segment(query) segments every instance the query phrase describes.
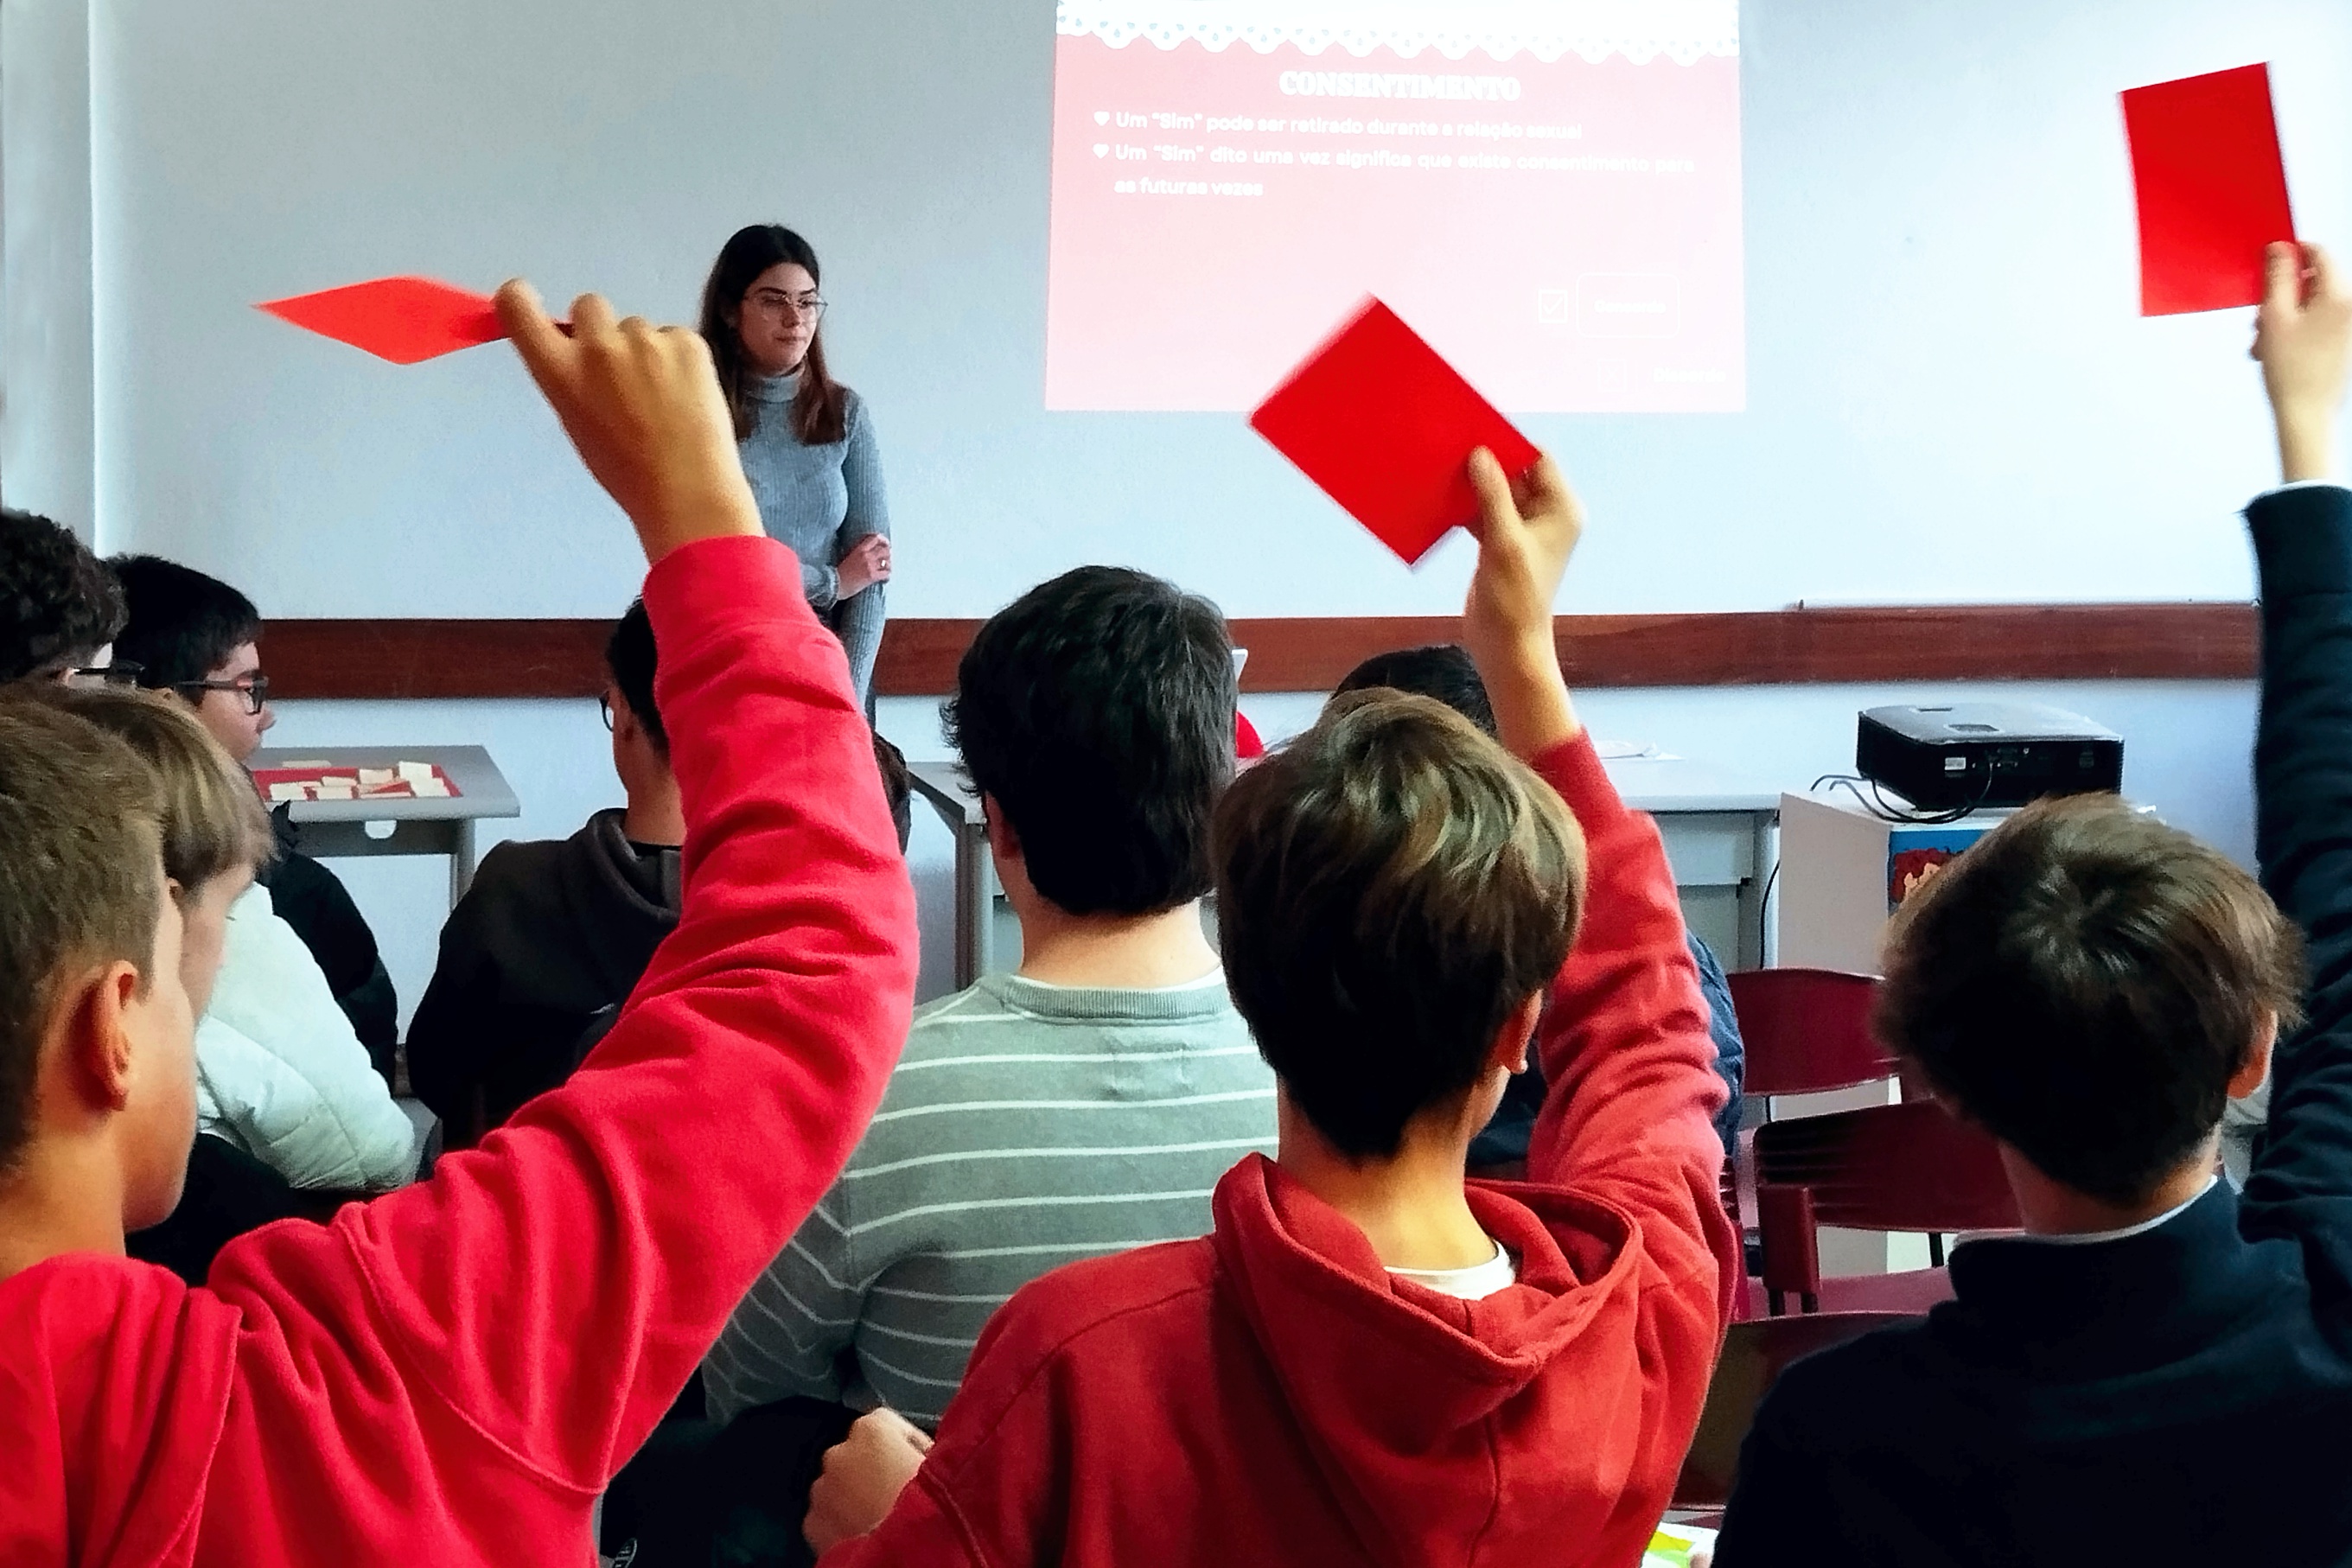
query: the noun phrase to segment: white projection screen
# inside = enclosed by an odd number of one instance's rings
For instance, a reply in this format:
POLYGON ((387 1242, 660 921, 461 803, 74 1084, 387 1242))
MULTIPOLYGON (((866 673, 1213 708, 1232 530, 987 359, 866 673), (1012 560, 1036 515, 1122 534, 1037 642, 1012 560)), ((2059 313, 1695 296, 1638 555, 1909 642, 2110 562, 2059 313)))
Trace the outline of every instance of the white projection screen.
POLYGON ((1062 0, 1056 43, 1047 337, 1046 406, 1072 410, 1234 410, 1251 406, 1362 294, 1378 294, 1505 408, 1520 412, 1738 411, 1745 395, 1738 10, 1736 0, 1062 0))

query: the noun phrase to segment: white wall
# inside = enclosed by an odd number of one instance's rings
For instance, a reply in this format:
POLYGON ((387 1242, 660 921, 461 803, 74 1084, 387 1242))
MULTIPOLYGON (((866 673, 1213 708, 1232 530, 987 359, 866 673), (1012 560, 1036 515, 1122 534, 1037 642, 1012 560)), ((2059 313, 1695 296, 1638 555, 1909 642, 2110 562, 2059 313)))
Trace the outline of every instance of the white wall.
POLYGON ((0 9, 0 500, 63 522, 86 541, 93 537, 96 500, 90 44, 87 0, 12 0, 0 9))
MULTIPOLYGON (((94 27, 100 489, 104 535, 226 572, 277 616, 606 614, 628 596, 629 550, 504 350, 395 370, 254 313, 251 301, 397 270, 488 283, 521 270, 557 293, 594 284, 632 308, 683 317, 719 241, 740 222, 780 216, 805 228, 825 257, 835 361, 877 411, 900 533, 892 609, 916 616, 983 614, 1050 573, 1092 559, 1158 569, 1243 615, 1427 613, 1456 605, 1467 562, 1459 544, 1412 574, 1361 536, 1233 416, 1045 415, 1040 407, 1053 6, 1047 0, 719 0, 677 7, 598 1, 111 0, 94 27)), ((1744 416, 1532 418, 1588 492, 1595 526, 1566 603, 1592 610, 1754 608, 1811 600, 2244 597, 2250 576, 2230 515, 2269 463, 2241 312, 2146 323, 2137 318, 2134 227, 2116 89, 2189 71, 2271 58, 2304 226, 2352 237, 2352 8, 2336 0, 1802 0, 1749 5, 1744 67, 1751 406, 1744 416)))
MULTIPOLYGON (((1046 0, 718 0, 676 8, 601 0, 413 0, 397 6, 271 0, 110 0, 89 24, 96 510, 104 545, 165 552, 239 582, 270 616, 608 615, 627 599, 635 572, 626 536, 499 349, 398 371, 257 315, 251 301, 386 272, 422 271, 486 285, 520 270, 556 295, 593 285, 632 308, 682 319, 718 243, 740 222, 780 217, 805 229, 826 256, 835 362, 877 411, 899 535, 895 614, 983 615, 1042 577, 1082 561, 1123 561, 1171 574, 1241 615, 1440 613, 1457 606, 1468 561, 1458 542, 1411 574, 1358 534, 1232 416, 1045 415, 1040 394, 1053 5, 1046 0)), ((1738 416, 1536 417, 1530 431, 1567 458, 1594 520, 1562 604, 1567 610, 1725 609, 1821 602, 2245 597, 2252 581, 2234 510, 2271 469, 2242 313, 2139 321, 2117 88, 2269 58, 2304 230, 2352 240, 2352 8, 2336 0, 1758 0, 1744 18, 1750 409, 1738 416)), ((533 835, 563 833, 614 792, 586 704, 299 704, 278 732, 288 742, 482 741, 515 777, 533 835)), ((1821 687, 1595 694, 1595 728, 1719 760, 1790 787, 1851 762, 1853 711, 1896 692, 1821 687)), ((2090 712, 2128 735, 2132 792, 2245 855, 2246 687, 2021 688, 2090 712)), ((429 958, 438 871, 378 863, 352 872, 412 1005, 429 958)), ((944 839, 925 821, 916 848, 933 939, 942 931, 944 839)), ((884 725, 916 756, 940 754, 929 703, 888 704, 884 725)), ((1296 727, 1311 698, 1253 700, 1270 734, 1296 727)))

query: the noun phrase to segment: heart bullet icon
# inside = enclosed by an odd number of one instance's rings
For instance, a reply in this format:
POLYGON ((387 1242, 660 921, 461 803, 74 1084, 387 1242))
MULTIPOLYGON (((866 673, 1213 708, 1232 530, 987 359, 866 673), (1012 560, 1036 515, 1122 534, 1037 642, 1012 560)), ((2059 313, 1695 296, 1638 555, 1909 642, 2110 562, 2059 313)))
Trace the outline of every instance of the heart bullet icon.
POLYGON ((1106 157, 1109 149, 1108 144, 1097 143, 1094 145, 1093 152, 1097 158, 1106 157))
POLYGON ((1108 111, 1095 111, 1094 118, 1098 126, 1107 124, 1109 117, 1108 111))

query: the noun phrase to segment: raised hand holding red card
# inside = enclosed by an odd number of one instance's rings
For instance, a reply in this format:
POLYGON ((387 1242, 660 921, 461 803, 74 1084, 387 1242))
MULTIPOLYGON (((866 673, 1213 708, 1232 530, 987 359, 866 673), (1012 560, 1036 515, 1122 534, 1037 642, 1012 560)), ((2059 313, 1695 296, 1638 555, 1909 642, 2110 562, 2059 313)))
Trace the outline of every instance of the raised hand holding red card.
POLYGON ((2126 90, 2121 96, 2131 156, 2140 232, 2142 315, 2181 313, 2257 304, 2263 296, 2264 246, 2294 239, 2294 233, 2266 67, 2259 64, 2126 90))
POLYGON ((490 296, 420 276, 381 279, 260 304, 257 308, 302 328, 362 349, 394 363, 412 364, 507 337, 490 296))
POLYGON ((1442 536, 1478 517, 1478 500, 1466 469, 1470 454, 1481 446, 1492 451, 1508 475, 1522 475, 1537 461, 1538 449, 1424 342, 1378 300, 1370 300, 1287 377, 1251 416, 1250 424, 1341 506, 1409 563, 1417 563, 1442 536))

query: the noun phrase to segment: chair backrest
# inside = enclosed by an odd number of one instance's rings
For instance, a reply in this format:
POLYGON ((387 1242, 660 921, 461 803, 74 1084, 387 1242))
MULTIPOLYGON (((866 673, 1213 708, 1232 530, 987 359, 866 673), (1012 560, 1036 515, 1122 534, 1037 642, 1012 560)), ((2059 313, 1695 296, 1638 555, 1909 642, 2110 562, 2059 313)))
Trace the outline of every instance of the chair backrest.
POLYGON ((1754 1152, 1759 1185, 1805 1188, 1816 1223, 1857 1229, 1931 1233, 2013 1228, 2021 1223, 1994 1139, 1979 1128, 1960 1122, 1932 1102, 1912 1101, 1770 1122, 1755 1130, 1754 1152))
POLYGON ((1732 973, 1727 978, 1747 1056, 1742 1092, 1749 1097, 1817 1092, 1886 1079, 1896 1075, 1896 1064, 1871 1030, 1870 1018, 1879 983, 1875 977, 1820 969, 1774 968, 1732 973))
POLYGON ((1738 1452, 1763 1397, 1788 1364, 1799 1357, 1849 1341, 1873 1330, 1915 1320, 1903 1314, 1885 1312, 1831 1312, 1800 1316, 1753 1319, 1731 1324, 1710 1383, 1696 1434, 1685 1458, 1670 1507, 1680 1510, 1720 1508, 1727 1501, 1735 1477, 1738 1452))

